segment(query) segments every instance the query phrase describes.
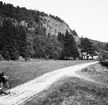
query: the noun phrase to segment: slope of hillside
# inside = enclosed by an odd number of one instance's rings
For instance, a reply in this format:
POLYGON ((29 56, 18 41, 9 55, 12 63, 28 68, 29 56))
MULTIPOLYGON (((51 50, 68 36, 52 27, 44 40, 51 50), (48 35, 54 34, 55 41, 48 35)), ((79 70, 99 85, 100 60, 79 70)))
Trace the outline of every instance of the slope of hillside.
POLYGON ((40 22, 42 26, 43 27, 44 27, 46 31, 46 35, 53 35, 51 36, 56 35, 57 36, 59 32, 65 35, 66 31, 67 31, 72 34, 77 43, 79 43, 79 38, 77 34, 74 34, 74 30, 71 30, 69 26, 63 21, 63 22, 55 20, 55 19, 50 16, 43 16, 42 18, 41 16, 41 21, 40 22))
POLYGON ((106 49, 106 43, 104 42, 99 41, 90 39, 88 40, 92 41, 90 42, 94 44, 93 45, 97 47, 97 49, 107 50, 106 49))
POLYGON ((70 30, 70 29, 64 22, 62 23, 58 21, 55 20, 49 16, 45 16, 41 18, 43 19, 43 25, 46 29, 47 34, 50 33, 48 34, 54 35, 58 35, 58 32, 65 33, 67 29, 69 32, 70 30))
MULTIPOLYGON (((2 2, 0 2, 0 24, 4 18, 11 18, 11 20, 15 23, 13 24, 17 25, 19 24, 28 28, 28 30, 34 32, 35 30, 39 30, 39 33, 37 34, 43 34, 41 33, 48 35, 48 34, 53 35, 58 35, 58 32, 60 32, 64 34, 65 34, 66 30, 67 30, 71 33, 70 29, 71 30, 69 27, 63 20, 56 16, 46 14, 46 13, 34 10, 27 10, 27 9, 23 7, 24 8, 17 7, 19 6, 15 7, 11 4, 6 4, 2 2)), ((79 38, 77 38, 79 37, 72 34, 77 40, 77 42, 79 38)))

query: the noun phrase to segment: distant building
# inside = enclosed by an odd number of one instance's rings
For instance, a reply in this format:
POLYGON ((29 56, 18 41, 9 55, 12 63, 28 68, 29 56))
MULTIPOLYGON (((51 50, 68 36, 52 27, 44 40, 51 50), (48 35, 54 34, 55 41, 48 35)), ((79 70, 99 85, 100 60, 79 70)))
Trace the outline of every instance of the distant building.
POLYGON ((86 53, 88 52, 83 52, 82 55, 82 59, 86 59, 84 60, 89 59, 87 60, 94 59, 95 60, 99 58, 99 54, 96 50, 94 55, 93 55, 86 53))

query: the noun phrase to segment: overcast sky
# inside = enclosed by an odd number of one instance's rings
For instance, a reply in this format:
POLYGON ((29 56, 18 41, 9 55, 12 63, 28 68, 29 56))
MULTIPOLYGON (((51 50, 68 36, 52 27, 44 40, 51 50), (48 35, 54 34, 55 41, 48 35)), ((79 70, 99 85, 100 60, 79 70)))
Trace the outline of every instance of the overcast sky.
POLYGON ((58 16, 59 17, 65 21, 70 27, 71 29, 75 29, 80 37, 82 36, 97 40, 101 41, 106 42, 108 41, 108 0, 1 0, 7 3, 11 3, 15 6, 25 7, 29 9, 33 9, 41 11, 44 11, 46 13, 58 16))

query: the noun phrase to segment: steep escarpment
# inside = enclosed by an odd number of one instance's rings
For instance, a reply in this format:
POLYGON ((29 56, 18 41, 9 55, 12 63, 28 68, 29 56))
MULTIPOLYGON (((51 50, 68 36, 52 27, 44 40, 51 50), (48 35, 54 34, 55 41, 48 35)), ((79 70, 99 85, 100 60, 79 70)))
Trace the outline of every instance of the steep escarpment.
POLYGON ((62 22, 54 19, 53 17, 49 16, 40 17, 42 18, 41 24, 42 22, 42 26, 46 29, 46 33, 48 36, 48 34, 52 35, 56 35, 57 36, 59 32, 65 35, 66 31, 67 31, 72 34, 78 44, 79 42, 79 38, 77 33, 73 33, 75 32, 75 30, 71 30, 69 26, 63 21, 62 22))
POLYGON ((42 23, 44 28, 45 26, 47 34, 56 35, 58 35, 58 32, 60 32, 64 34, 65 34, 66 30, 70 31, 70 29, 66 23, 64 22, 60 22, 54 19, 49 16, 46 16, 42 17, 42 23))

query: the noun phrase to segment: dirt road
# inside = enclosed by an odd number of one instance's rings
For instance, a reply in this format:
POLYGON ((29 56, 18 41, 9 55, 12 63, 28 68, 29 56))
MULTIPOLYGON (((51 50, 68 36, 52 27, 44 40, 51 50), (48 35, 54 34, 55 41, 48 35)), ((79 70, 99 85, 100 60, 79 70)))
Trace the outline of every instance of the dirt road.
POLYGON ((95 63, 96 63, 98 62, 93 62, 91 63, 86 63, 73 66, 61 69, 51 72, 45 74, 33 80, 21 85, 14 88, 10 90, 10 94, 5 96, 0 96, 0 105, 22 105, 26 102, 32 99, 33 96, 47 88, 56 81, 60 79, 65 76, 71 76, 85 79, 90 81, 94 81, 90 79, 77 74, 76 71, 80 70, 86 67, 95 63))

